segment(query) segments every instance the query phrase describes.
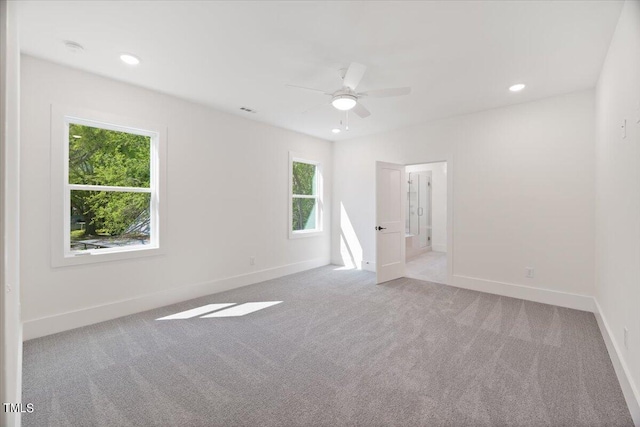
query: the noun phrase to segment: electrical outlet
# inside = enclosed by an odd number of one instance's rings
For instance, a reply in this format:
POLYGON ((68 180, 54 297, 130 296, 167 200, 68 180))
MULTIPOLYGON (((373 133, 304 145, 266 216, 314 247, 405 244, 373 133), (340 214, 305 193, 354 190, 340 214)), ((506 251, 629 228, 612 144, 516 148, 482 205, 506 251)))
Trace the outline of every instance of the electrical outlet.
POLYGON ((624 328, 624 332, 623 337, 624 347, 628 349, 628 330, 625 326, 624 328))
POLYGON ((525 270, 525 277, 528 278, 534 278, 534 269, 530 267, 526 267, 525 270))
POLYGON ((251 256, 249 259, 249 264, 251 265, 255 265, 255 256, 251 256))

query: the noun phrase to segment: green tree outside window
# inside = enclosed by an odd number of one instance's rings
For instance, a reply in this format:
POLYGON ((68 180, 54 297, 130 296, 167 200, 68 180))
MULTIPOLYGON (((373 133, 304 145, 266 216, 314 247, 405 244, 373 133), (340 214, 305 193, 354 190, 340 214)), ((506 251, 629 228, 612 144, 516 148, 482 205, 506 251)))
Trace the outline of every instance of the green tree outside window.
MULTIPOLYGON (((69 127, 69 184, 146 188, 150 188, 150 165, 151 137, 71 123, 69 127)), ((148 240, 150 215, 150 193, 71 190, 70 196, 71 210, 71 241, 78 240, 109 236, 125 238, 148 240)))
POLYGON ((313 230, 317 228, 317 193, 317 166, 313 164, 294 161, 292 164, 292 230, 296 231, 307 230, 313 230))

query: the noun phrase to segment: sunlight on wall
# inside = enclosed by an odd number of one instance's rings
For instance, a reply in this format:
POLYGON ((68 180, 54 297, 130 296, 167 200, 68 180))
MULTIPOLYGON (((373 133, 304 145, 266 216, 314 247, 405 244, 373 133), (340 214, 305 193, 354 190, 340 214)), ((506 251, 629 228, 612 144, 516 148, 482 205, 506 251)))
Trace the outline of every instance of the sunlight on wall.
POLYGON ((340 254, 345 267, 352 268, 361 268, 361 265, 363 257, 363 250, 344 206, 341 202, 340 223, 341 234, 340 245, 340 254))
POLYGON ((341 257, 344 267, 338 268, 338 270, 347 269, 352 269, 356 268, 355 261, 352 256, 346 243, 343 235, 341 233, 340 240, 340 251, 341 257))

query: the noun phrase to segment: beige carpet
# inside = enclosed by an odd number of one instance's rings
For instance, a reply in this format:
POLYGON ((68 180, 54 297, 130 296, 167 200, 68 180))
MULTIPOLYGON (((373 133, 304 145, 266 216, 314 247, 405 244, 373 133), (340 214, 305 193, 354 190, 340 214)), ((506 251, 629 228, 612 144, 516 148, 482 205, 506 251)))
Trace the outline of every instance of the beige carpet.
POLYGON ((34 403, 35 413, 23 414, 23 426, 459 426, 632 426, 632 422, 594 316, 589 313, 402 278, 376 287, 374 274, 361 271, 339 271, 330 266, 26 342, 24 349, 24 402, 34 403), (239 317, 199 317, 209 309, 231 310, 220 304, 283 301, 239 317), (216 304, 187 319, 155 320, 210 304, 216 304))

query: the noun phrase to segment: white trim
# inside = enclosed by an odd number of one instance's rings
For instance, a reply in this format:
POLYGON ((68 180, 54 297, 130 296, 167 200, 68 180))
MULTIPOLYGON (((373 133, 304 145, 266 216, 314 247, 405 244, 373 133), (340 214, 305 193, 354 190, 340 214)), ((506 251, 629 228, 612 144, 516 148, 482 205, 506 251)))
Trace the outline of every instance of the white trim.
POLYGON ((271 268, 212 281, 177 287, 155 293, 95 306, 51 316, 30 320, 24 322, 24 339, 28 340, 132 314, 181 302, 200 297, 233 289, 323 266, 328 265, 329 261, 328 257, 315 259, 271 268))
POLYGON ((454 190, 454 174, 455 168, 454 155, 452 153, 447 159, 443 160, 446 164, 447 170, 446 174, 447 178, 447 240, 446 244, 447 262, 447 283, 453 283, 454 269, 454 190))
POLYGON ((320 236, 323 234, 322 231, 314 230, 298 230, 296 231, 290 230, 290 233, 289 238, 292 239, 302 238, 307 237, 311 237, 320 236))
MULTIPOLYGON (((20 51, 18 21, 18 2, 1 0, 0 5, 0 246, 0 403, 22 403, 22 330, 20 300, 21 287, 20 266, 20 95, 20 51)), ((20 426, 21 413, 1 410, 0 415, 0 425, 10 427, 20 426)))
MULTIPOLYGON (((112 115, 106 115, 103 113, 92 111, 77 109, 77 108, 72 111, 64 114, 65 122, 67 124, 73 123, 91 127, 99 126, 100 129, 103 129, 145 136, 153 138, 157 136, 157 132, 139 124, 128 126, 121 123, 132 123, 131 119, 122 118, 112 115)), ((65 142, 69 140, 66 138, 65 142)))
POLYGON ((595 305, 595 316, 606 346, 630 413, 636 427, 640 427, 640 393, 632 378, 631 374, 620 347, 615 340, 615 335, 611 333, 608 323, 597 300, 598 299, 594 299, 595 305))
POLYGON ((138 257, 164 254, 165 250, 161 242, 166 240, 166 232, 167 200, 166 195, 167 131, 165 126, 126 117, 80 108, 52 104, 51 109, 51 223, 51 266, 57 267, 134 258, 138 257), (149 188, 68 184, 68 135, 70 122, 78 124, 151 137, 151 176, 149 188), (70 251, 70 228, 68 210, 71 190, 131 192, 150 193, 151 226, 151 242, 147 245, 134 245, 126 247, 105 249, 94 249, 75 251, 70 251))
POLYGON ((432 249, 431 250, 435 252, 447 252, 447 246, 445 245, 432 245, 432 249))
POLYGON ((363 270, 370 271, 375 273, 376 271, 376 263, 373 261, 369 261, 363 260, 361 263, 360 269, 363 270))
POLYGON ((324 207, 323 203, 324 195, 322 162, 315 160, 310 160, 308 156, 289 151, 288 174, 289 183, 288 188, 288 223, 287 227, 289 239, 312 237, 323 235, 323 215, 324 207), (293 220, 293 198, 302 198, 315 199, 317 207, 316 210, 316 228, 309 230, 298 230, 294 231, 292 228, 293 220), (316 184, 315 195, 293 195, 293 162, 310 164, 316 166, 316 184))
POLYGON ((68 183, 67 188, 71 190, 88 191, 98 191, 121 192, 127 192, 148 193, 152 193, 152 188, 134 187, 106 186, 92 185, 69 184, 68 183))
POLYGON ((591 296, 568 293, 545 288, 540 288, 494 281, 482 279, 459 275, 454 275, 450 285, 457 287, 493 294, 563 307, 591 312, 596 312, 595 299, 591 296))

